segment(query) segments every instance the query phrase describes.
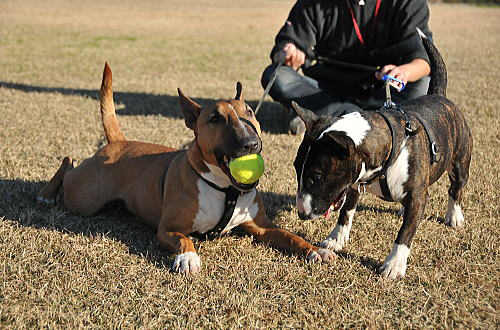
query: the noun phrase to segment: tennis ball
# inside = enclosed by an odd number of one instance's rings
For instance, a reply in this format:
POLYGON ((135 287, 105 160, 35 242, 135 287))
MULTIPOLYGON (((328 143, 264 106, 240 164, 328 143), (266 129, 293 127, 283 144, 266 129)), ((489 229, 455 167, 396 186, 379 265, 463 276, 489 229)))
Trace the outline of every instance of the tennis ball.
POLYGON ((252 154, 233 159, 229 163, 229 168, 231 174, 237 182, 245 184, 251 184, 257 181, 261 177, 264 172, 264 163, 263 159, 260 154, 252 154))

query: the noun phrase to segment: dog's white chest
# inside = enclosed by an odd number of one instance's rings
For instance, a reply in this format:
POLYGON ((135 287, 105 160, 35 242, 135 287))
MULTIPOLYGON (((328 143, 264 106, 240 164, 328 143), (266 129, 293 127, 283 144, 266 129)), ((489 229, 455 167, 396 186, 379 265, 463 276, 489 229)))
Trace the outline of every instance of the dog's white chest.
MULTIPOLYGON (((199 179, 197 183, 199 191, 198 201, 199 207, 198 211, 194 220, 193 229, 192 227, 193 232, 205 233, 214 228, 218 223, 222 216, 224 210, 225 194, 222 192, 216 190, 206 184, 203 180, 199 179)), ((250 192, 243 195, 239 196, 232 216, 229 222, 222 232, 222 233, 226 233, 233 228, 245 222, 253 220, 256 216, 258 211, 258 205, 255 201, 256 191, 255 189, 250 192)))

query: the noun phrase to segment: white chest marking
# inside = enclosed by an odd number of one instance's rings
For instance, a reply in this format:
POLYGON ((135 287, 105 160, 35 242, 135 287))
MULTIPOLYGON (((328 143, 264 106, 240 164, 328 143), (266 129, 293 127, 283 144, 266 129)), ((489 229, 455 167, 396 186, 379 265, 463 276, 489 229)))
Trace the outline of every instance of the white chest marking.
MULTIPOLYGON (((192 230, 201 233, 207 232, 215 227, 221 218, 224 210, 225 194, 212 188, 201 179, 197 179, 197 186, 199 191, 198 202, 199 208, 195 218, 192 230)), ((256 194, 256 190, 255 189, 250 192, 243 195, 238 198, 233 215, 227 226, 224 229, 222 233, 226 233, 231 229, 245 222, 253 220, 256 216, 258 211, 258 204, 254 201, 256 194)))
POLYGON ((317 140, 321 139, 325 133, 332 131, 341 131, 346 133, 346 135, 352 139, 356 146, 359 146, 362 142, 366 135, 366 134, 371 128, 367 120, 358 112, 354 112, 342 116, 334 123, 331 126, 321 133, 317 140))
POLYGON ((393 199, 396 201, 401 201, 406 194, 403 187, 404 183, 407 181, 409 174, 408 175, 409 161, 409 151, 405 146, 401 151, 394 163, 388 168, 387 173, 387 183, 393 199))
MULTIPOLYGON (((406 194, 403 186, 408 178, 408 169, 409 165, 408 162, 409 154, 408 149, 404 147, 393 164, 387 169, 387 182, 392 198, 396 201, 401 201, 406 194)), ((379 197, 385 197, 381 189, 379 179, 373 183, 363 188, 359 187, 359 183, 352 184, 352 188, 362 192, 364 191, 369 192, 379 197)), ((366 171, 363 172, 364 167, 363 166, 360 174, 361 182, 365 180, 370 179, 373 174, 381 169, 381 167, 366 171)))
POLYGON ((245 222, 252 221, 256 216, 258 212, 258 205, 255 201, 256 191, 254 188, 252 191, 243 195, 239 197, 232 217, 227 225, 222 232, 223 233, 227 232, 233 228, 245 222))

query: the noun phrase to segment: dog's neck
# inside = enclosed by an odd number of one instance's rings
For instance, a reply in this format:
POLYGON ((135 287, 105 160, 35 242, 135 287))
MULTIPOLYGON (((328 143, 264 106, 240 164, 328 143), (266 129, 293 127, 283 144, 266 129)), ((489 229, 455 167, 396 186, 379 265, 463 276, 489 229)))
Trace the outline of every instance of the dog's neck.
POLYGON ((231 182, 227 175, 221 170, 219 166, 205 159, 201 149, 195 139, 189 146, 187 150, 187 157, 189 162, 191 166, 195 172, 206 180, 212 183, 221 188, 225 188, 230 186, 231 182))
POLYGON ((361 164, 361 169, 357 180, 354 184, 369 184, 381 176, 387 176, 387 171, 389 167, 398 157, 401 151, 406 144, 406 138, 401 132, 400 126, 404 131, 404 121, 400 118, 391 118, 391 124, 394 136, 394 141, 391 134, 391 130, 387 122, 378 114, 373 112, 367 115, 372 117, 370 119, 371 127, 370 131, 366 136, 363 143, 358 146, 357 150, 361 164), (391 159, 391 152, 393 153, 391 159))

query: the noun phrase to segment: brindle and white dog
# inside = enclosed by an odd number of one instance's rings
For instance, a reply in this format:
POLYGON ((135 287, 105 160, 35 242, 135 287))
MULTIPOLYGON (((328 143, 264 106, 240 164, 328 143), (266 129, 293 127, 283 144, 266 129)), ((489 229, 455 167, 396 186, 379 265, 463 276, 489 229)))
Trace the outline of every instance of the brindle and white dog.
POLYGON ((297 207, 301 219, 315 218, 324 213, 327 217, 332 210, 340 210, 339 221, 321 246, 337 251, 342 249, 349 240, 349 234, 361 190, 366 190, 385 199, 400 202, 404 208, 403 223, 390 253, 379 270, 383 278, 394 279, 405 275, 411 243, 422 217, 428 196, 428 188, 447 170, 450 181, 448 209, 445 219, 446 225, 457 227, 464 225, 464 217, 460 206, 462 191, 468 180, 473 140, 464 117, 456 105, 446 98, 447 75, 445 65, 438 51, 427 39, 423 39, 431 64, 431 79, 428 94, 399 105, 399 109, 382 109, 378 111, 355 112, 336 118, 323 116, 319 117, 294 103, 294 108, 305 123, 307 129, 294 163, 298 179, 297 207), (405 126, 409 122, 414 129, 410 134, 405 135, 405 126), (439 153, 433 153, 433 148, 430 140, 439 148, 439 153))

